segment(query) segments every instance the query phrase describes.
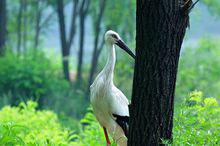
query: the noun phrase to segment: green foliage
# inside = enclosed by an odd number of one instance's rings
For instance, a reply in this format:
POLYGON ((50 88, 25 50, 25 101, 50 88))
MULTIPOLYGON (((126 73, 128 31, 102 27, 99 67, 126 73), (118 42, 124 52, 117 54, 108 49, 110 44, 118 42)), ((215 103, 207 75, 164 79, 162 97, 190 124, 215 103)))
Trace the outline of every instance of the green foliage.
MULTIPOLYGON (((82 130, 81 131, 79 134, 75 135, 77 138, 75 142, 74 143, 75 146, 101 146, 106 145, 106 139, 105 141, 104 133, 102 128, 99 124, 97 120, 95 118, 91 110, 91 108, 89 108, 89 110, 87 114, 85 116, 81 121, 82 130)), ((116 146, 112 139, 110 139, 112 144, 112 146, 116 146)))
MULTIPOLYGON (((215 98, 208 98, 204 97, 202 92, 194 91, 186 98, 185 102, 180 105, 182 106, 176 107, 174 118, 174 125, 173 134, 174 138, 173 141, 173 145, 220 145, 220 108, 215 98)), ((76 139, 73 145, 79 146, 83 146, 87 145, 94 146, 101 146, 105 145, 105 140, 102 128, 100 126, 91 112, 91 110, 89 110, 84 119, 81 120, 82 130, 79 134, 75 135, 76 139)), ((166 143, 169 144, 169 142, 165 140, 166 143)))
POLYGON ((200 1, 202 2, 206 5, 207 5, 209 9, 210 9, 212 13, 218 16, 220 16, 220 1, 218 0, 202 0, 204 1, 200 1))
POLYGON ((132 90, 133 76, 134 60, 129 57, 131 56, 129 56, 120 50, 118 52, 118 56, 121 55, 118 58, 115 70, 118 70, 115 73, 114 79, 116 84, 119 89, 123 91, 123 92, 129 100, 131 98, 132 90))
POLYGON ((69 88, 69 84, 62 77, 58 71, 57 67, 41 52, 33 52, 31 51, 23 55, 18 56, 13 53, 8 52, 5 56, 0 58, 0 69, 1 67, 0 74, 0 96, 10 93, 12 98, 12 103, 17 103, 20 101, 17 99, 28 100, 21 97, 33 98, 34 100, 38 100, 43 103, 47 100, 45 99, 55 95, 60 94, 65 91, 69 88))
POLYGON ((104 19, 105 26, 110 27, 110 29, 117 31, 124 40, 125 41, 133 41, 135 38, 135 18, 136 16, 134 12, 135 12, 136 6, 136 1, 134 0, 119 1, 117 0, 110 0, 112 1, 107 1, 107 6, 104 19))
MULTIPOLYGON (((121 1, 115 0, 110 0, 112 1, 106 0, 105 10, 103 14, 103 20, 102 31, 107 29, 111 29, 112 30, 117 31, 124 40, 125 41, 133 41, 135 38, 135 16, 136 18, 134 11, 135 11, 136 1, 132 0, 121 1)), ((98 0, 93 0, 90 7, 90 15, 92 16, 93 30, 97 31, 96 30, 95 28, 96 26, 96 22, 100 9, 100 5, 102 1, 98 0)), ((94 34, 96 33, 95 31, 94 34)))
MULTIPOLYGON (((11 146, 15 145, 42 146, 62 145, 63 146, 83 146, 87 145, 92 146, 102 146, 106 144, 103 129, 96 120, 90 108, 85 116, 81 121, 81 127, 78 134, 71 134, 69 131, 64 129, 59 122, 57 116, 53 112, 46 110, 40 111, 36 110, 37 104, 38 103, 30 101, 26 104, 22 103, 17 107, 13 107, 7 106, 3 108, 0 112, 0 145, 11 146)), ((220 108, 216 99, 212 97, 208 98, 203 96, 203 92, 194 91, 186 98, 184 103, 180 106, 176 108, 174 116, 174 122, 173 137, 174 135, 173 145, 220 145, 220 108)), ((113 145, 117 146, 116 145, 111 138, 113 145)), ((71 122, 67 123, 71 125, 71 122)))
POLYGON ((219 39, 202 39, 196 48, 186 48, 181 55, 179 67, 178 71, 177 86, 176 91, 177 101, 187 96, 186 94, 195 90, 199 90, 203 91, 206 96, 211 96, 220 97, 220 82, 219 78, 220 72, 220 63, 219 65, 220 59, 220 44, 218 40, 219 39))
MULTIPOLYGON (((39 51, 29 51, 22 55, 17 55, 11 52, 7 52, 5 56, 0 58, 0 96, 0 107, 10 104, 15 105, 22 101, 26 101, 31 99, 39 102, 39 108, 47 108, 52 109, 56 112, 59 113, 60 119, 66 119, 61 121, 62 123, 75 122, 70 120, 66 115, 73 116, 76 118, 81 119, 84 115, 88 106, 88 102, 85 101, 84 96, 84 91, 81 89, 73 88, 69 85, 71 84, 65 80, 62 75, 61 60, 57 59, 60 58, 53 55, 47 55, 43 52, 39 51)), ((73 128, 71 124, 67 124, 69 125, 73 128)))
POLYGON ((174 120, 174 145, 220 145, 220 107, 219 107, 216 99, 211 97, 212 98, 207 98, 203 96, 202 92, 192 92, 189 96, 185 101, 185 104, 181 105, 182 106, 175 108, 177 109, 175 113, 174 120))
POLYGON ((29 49, 35 47, 36 27, 38 20, 39 22, 39 27, 40 31, 39 38, 39 46, 42 47, 40 42, 43 42, 43 36, 45 36, 45 32, 49 32, 47 31, 50 30, 52 21, 54 17, 55 13, 51 12, 51 8, 55 7, 56 0, 38 1, 28 0, 21 2, 23 1, 18 0, 14 0, 12 1, 8 1, 7 4, 7 16, 11 19, 7 19, 7 29, 8 31, 7 36, 8 34, 7 41, 7 46, 10 48, 14 48, 18 47, 18 37, 20 40, 21 38, 21 50, 23 47, 23 51, 26 51, 26 49, 29 49), (19 9, 22 8, 22 15, 23 16, 19 17, 19 9), (18 36, 19 30, 21 34, 21 35, 20 39, 18 36), (19 27, 19 21, 21 21, 20 29, 19 27), (24 2, 26 6, 26 9, 24 8, 24 2), (37 16, 40 12, 40 16, 38 18, 37 16), (28 22, 25 25, 24 21, 28 22), (26 34, 25 36, 25 32, 26 30, 26 34), (25 45, 27 48, 25 49, 25 45), (21 7, 22 2, 23 4, 21 7), (54 13, 53 15, 50 14, 54 13))
POLYGON ((17 145, 32 146, 68 146, 73 145, 71 141, 73 137, 70 132, 66 130, 61 126, 55 113, 46 110, 38 111, 36 110, 37 104, 36 102, 28 101, 26 105, 24 102, 20 103, 18 107, 13 107, 7 106, 3 108, 0 112, 0 146, 13 146, 17 145))

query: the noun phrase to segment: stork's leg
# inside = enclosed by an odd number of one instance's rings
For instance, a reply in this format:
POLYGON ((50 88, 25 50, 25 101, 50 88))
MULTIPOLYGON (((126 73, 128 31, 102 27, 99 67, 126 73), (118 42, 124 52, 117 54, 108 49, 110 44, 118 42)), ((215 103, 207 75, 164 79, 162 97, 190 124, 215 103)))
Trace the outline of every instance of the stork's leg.
POLYGON ((107 146, 110 146, 111 145, 108 135, 107 131, 105 127, 103 127, 104 132, 107 144, 107 146))

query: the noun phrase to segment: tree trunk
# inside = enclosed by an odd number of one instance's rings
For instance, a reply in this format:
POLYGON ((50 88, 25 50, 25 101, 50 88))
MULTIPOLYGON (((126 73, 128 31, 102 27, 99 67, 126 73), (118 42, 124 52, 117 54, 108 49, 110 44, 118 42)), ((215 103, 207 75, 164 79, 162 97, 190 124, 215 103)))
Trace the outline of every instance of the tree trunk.
POLYGON ((79 27, 80 31, 79 46, 78 58, 77 71, 77 80, 76 84, 79 86, 81 85, 82 77, 82 69, 83 61, 84 49, 84 45, 85 29, 85 22, 89 7, 90 3, 90 0, 83 0, 81 4, 81 5, 79 13, 79 23, 80 23, 79 27))
POLYGON ((57 0, 57 11, 59 23, 60 36, 62 52, 62 57, 63 69, 64 75, 66 80, 70 81, 69 72, 69 58, 71 45, 73 41, 74 36, 76 31, 76 22, 77 12, 78 0, 73 0, 73 4, 72 17, 70 28, 69 38, 67 40, 66 33, 65 20, 64 11, 64 7, 63 0, 57 0))
MULTIPOLYGON (((97 53, 98 51, 98 47, 99 33, 100 33, 98 30, 98 34, 95 36, 95 40, 93 53, 92 62, 90 71, 89 82, 89 86, 91 85, 94 77, 95 72, 96 72, 98 60, 99 54, 97 53)), ((89 89, 89 87, 87 88, 89 89)))
POLYGON ((72 7, 73 5, 72 10, 72 15, 70 28, 69 37, 67 41, 67 46, 70 50, 71 46, 71 45, 73 42, 76 31, 76 21, 78 10, 78 4, 79 0, 73 0, 72 3, 73 3, 72 7))
POLYGON ((41 27, 40 26, 42 13, 42 9, 40 7, 41 1, 36 1, 36 17, 35 32, 35 36, 34 41, 35 39, 34 44, 34 49, 37 49, 38 48, 39 40, 40 29, 41 27))
POLYGON ((134 75, 132 99, 130 109, 130 129, 128 143, 129 146, 144 146, 161 145, 161 139, 168 140, 172 140, 173 117, 174 105, 174 96, 176 79, 180 50, 187 26, 188 16, 183 14, 178 0, 155 0, 151 1, 147 0, 137 0, 136 27, 136 58, 134 75))
POLYGON ((2 56, 4 54, 5 50, 6 36, 7 32, 6 21, 6 0, 0 0, 0 56, 2 56))
POLYGON ((20 54, 21 50, 21 35, 22 37, 21 29, 22 23, 23 9, 23 0, 20 0, 19 3, 19 10, 17 20, 18 24, 17 29, 17 53, 20 54))
POLYGON ((61 0, 57 0, 58 4, 57 2, 57 7, 59 22, 60 38, 61 42, 62 54, 63 72, 64 72, 65 79, 69 81, 69 51, 67 47, 66 37, 65 24, 64 15, 63 8, 64 10, 63 1, 61 0))
POLYGON ((82 14, 79 19, 80 19, 80 37, 78 57, 77 73, 77 84, 81 84, 80 83, 82 79, 82 66, 83 62, 84 46, 84 41, 85 25, 85 16, 82 14))
POLYGON ((24 13, 23 20, 23 52, 25 53, 27 50, 27 38, 28 24, 27 26, 28 20, 28 16, 27 12, 28 14, 27 9, 27 0, 23 0, 23 15, 24 13))

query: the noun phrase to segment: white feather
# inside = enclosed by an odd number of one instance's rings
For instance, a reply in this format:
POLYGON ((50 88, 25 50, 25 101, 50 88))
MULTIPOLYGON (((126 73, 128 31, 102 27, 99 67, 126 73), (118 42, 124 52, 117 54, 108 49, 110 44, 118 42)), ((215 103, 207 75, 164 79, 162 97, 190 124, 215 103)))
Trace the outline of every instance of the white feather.
POLYGON ((114 69, 116 58, 115 54, 115 50, 114 43, 113 45, 111 38, 110 40, 106 39, 107 41, 107 45, 108 55, 108 59, 106 64, 102 71, 100 72, 90 87, 90 94, 91 92, 90 98, 91 104, 93 108, 94 113, 101 126, 106 127, 107 129, 116 141, 124 136, 125 136, 123 131, 120 127, 116 122, 114 116, 113 118, 113 114, 116 114, 122 116, 129 116, 129 112, 128 107, 129 102, 128 101, 124 94, 114 85, 113 80, 114 69))

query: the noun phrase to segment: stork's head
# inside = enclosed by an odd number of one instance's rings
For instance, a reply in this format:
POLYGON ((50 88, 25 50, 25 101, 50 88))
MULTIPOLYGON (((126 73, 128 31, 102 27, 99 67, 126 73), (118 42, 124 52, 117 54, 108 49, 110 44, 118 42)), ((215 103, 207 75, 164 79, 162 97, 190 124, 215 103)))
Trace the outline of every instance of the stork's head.
POLYGON ((106 32, 105 35, 105 39, 106 43, 111 44, 109 45, 113 45, 115 44, 125 51, 132 57, 135 59, 135 55, 133 53, 127 46, 120 37, 119 34, 111 30, 110 30, 106 32))
POLYGON ((115 44, 120 38, 120 36, 118 35, 119 34, 111 30, 110 30, 106 32, 105 35, 105 39, 106 43, 113 44, 115 44))

